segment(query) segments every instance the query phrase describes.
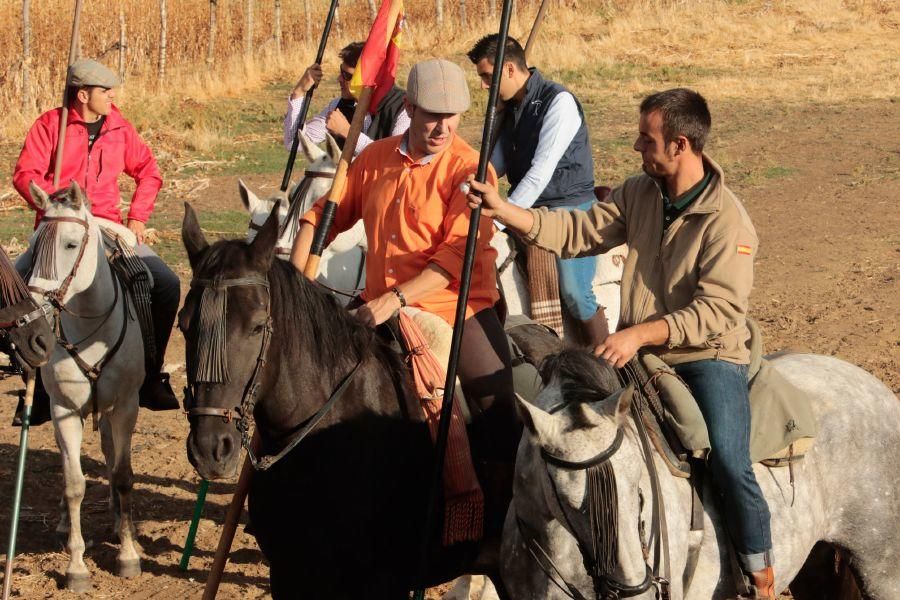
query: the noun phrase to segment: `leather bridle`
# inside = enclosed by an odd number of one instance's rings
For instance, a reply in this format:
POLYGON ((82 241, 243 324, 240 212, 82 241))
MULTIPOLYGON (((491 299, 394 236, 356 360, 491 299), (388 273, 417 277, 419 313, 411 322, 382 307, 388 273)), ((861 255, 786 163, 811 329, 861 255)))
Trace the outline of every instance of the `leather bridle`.
MULTIPOLYGON (((90 224, 86 219, 64 216, 44 216, 41 223, 64 222, 79 224, 84 230, 77 256, 71 270, 56 289, 48 290, 34 286, 28 286, 31 291, 42 295, 46 301, 38 309, 27 315, 32 320, 42 315, 53 320, 53 329, 57 342, 71 357, 90 384, 90 397, 93 428, 96 432, 99 424, 99 408, 97 402, 96 386, 103 369, 116 354, 123 344, 127 332, 129 315, 127 298, 122 297, 122 325, 117 340, 102 357, 92 364, 88 363, 81 357, 77 344, 69 341, 64 330, 60 313, 65 312, 76 318, 87 319, 102 319, 95 330, 99 330, 107 321, 112 314, 119 300, 120 290, 124 297, 124 285, 119 279, 114 270, 109 269, 113 280, 114 297, 108 309, 98 315, 85 315, 74 312, 65 306, 64 299, 72 282, 77 274, 89 242, 90 224)), ((48 239, 43 243, 53 243, 55 240, 48 239)), ((34 248, 34 256, 38 255, 38 249, 34 248)))
MULTIPOLYGON (((653 568, 648 561, 650 540, 640 540, 644 551, 646 569, 644 579, 637 585, 627 585, 615 579, 601 567, 601 557, 597 556, 592 544, 582 540, 570 519, 549 469, 549 465, 567 471, 582 471, 604 464, 614 456, 621 446, 624 436, 624 429, 620 426, 611 445, 594 456, 583 461, 570 461, 552 454, 541 448, 540 455, 558 508, 571 535, 575 538, 586 569, 592 580, 595 595, 598 600, 612 600, 637 596, 655 586, 657 599, 668 600, 670 587, 667 536, 660 535, 656 509, 654 509, 652 531, 656 538, 657 547, 662 543, 666 548, 665 576, 660 575, 660 559, 658 552, 653 568)), ((531 556, 552 583, 572 600, 586 600, 577 587, 566 580, 562 572, 534 535, 527 531, 528 527, 517 514, 516 521, 519 532, 531 556)), ((644 443, 647 435, 638 410, 632 402, 632 413, 644 452, 644 460, 649 472, 654 495, 658 503, 662 503, 653 456, 649 451, 649 442, 644 443)), ((552 414, 565 408, 569 403, 561 403, 546 411, 552 414)), ((610 510, 618 510, 618 506, 613 506, 610 510)), ((639 518, 639 531, 643 530, 639 518)))
MULTIPOLYGON (((263 276, 248 276, 248 277, 228 279, 192 279, 191 286, 227 293, 227 287, 258 286, 265 288, 269 297, 266 307, 266 318, 259 352, 253 372, 245 387, 239 406, 231 408, 207 407, 197 407, 195 389, 199 383, 224 383, 220 381, 202 382, 197 380, 197 374, 189 373, 188 384, 185 390, 185 412, 187 417, 221 417, 225 423, 234 423, 241 436, 241 445, 246 449, 249 460, 254 469, 263 471, 270 468, 299 444, 323 419, 346 390, 362 361, 362 355, 353 368, 342 380, 323 406, 301 424, 300 428, 291 435, 286 446, 277 454, 257 457, 252 447, 250 432, 254 418, 253 413, 257 402, 260 385, 259 379, 267 360, 267 354, 274 329, 271 311, 271 296, 268 279, 263 276)), ((220 318, 225 319, 224 313, 220 318)))

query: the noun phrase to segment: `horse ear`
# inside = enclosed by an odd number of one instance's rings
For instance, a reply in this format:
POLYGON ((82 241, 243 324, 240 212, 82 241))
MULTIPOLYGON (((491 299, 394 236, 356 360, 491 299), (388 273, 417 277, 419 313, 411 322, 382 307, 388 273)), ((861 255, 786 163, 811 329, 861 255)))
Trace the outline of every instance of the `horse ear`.
POLYGON ((34 206, 39 210, 45 211, 49 204, 49 195, 32 180, 29 184, 29 189, 34 206))
POLYGON ((195 211, 189 203, 185 202, 185 213, 182 226, 182 240, 187 252, 191 268, 195 268, 198 261, 201 255, 209 246, 199 225, 195 211))
POLYGON ((634 384, 629 385, 608 397, 602 401, 594 404, 596 411, 613 419, 618 425, 626 418, 632 403, 634 391, 634 384))
POLYGON ((90 205, 85 194, 79 184, 74 179, 69 186, 68 195, 73 209, 77 210, 84 206, 89 209, 90 205))
POLYGON ((242 203, 247 211, 252 214, 259 203, 259 199, 246 185, 240 178, 238 182, 239 186, 239 192, 242 203))
POLYGON ((325 152, 316 145, 312 143, 301 129, 298 133, 299 141, 304 154, 309 162, 312 163, 325 155, 325 152))
POLYGON ((326 132, 327 149, 327 153, 329 157, 332 161, 335 166, 337 165, 341 157, 342 151, 335 140, 330 134, 326 132))
POLYGON ((279 212, 281 204, 281 200, 275 201, 275 203, 268 217, 250 246, 252 260, 259 271, 267 272, 271 266, 275 255, 275 246, 278 240, 279 234, 279 212))
POLYGON ((538 442, 539 444, 543 445, 548 441, 556 437, 558 432, 558 425, 556 419, 551 415, 540 408, 530 403, 517 393, 516 396, 518 413, 525 427, 538 442))

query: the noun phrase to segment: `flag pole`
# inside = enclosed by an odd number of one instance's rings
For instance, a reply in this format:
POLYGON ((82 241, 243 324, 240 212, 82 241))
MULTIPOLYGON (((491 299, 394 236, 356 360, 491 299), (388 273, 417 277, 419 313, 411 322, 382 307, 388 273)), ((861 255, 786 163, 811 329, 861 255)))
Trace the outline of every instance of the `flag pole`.
MULTIPOLYGON (((288 189, 299 146, 299 137, 304 126, 314 92, 318 84, 314 84, 306 93, 298 118, 291 146, 280 189, 281 192, 286 192, 288 189)), ((327 15, 324 27, 316 55, 315 63, 321 65, 333 22, 336 10, 338 6, 338 0, 331 0, 329 11, 327 15)))
MULTIPOLYGON (((471 211, 452 338, 441 410, 435 447, 435 459, 431 475, 431 485, 422 535, 422 545, 420 553, 419 586, 414 592, 413 600, 424 600, 424 583, 427 579, 432 532, 435 528, 438 498, 441 488, 441 482, 454 401, 458 363, 481 215, 481 205, 471 211)), ((476 180, 482 183, 486 182, 490 155, 491 138, 493 134, 497 103, 512 5, 512 0, 504 0, 499 29, 499 38, 494 59, 494 65, 483 129, 476 180)))
MULTIPOLYGON (((318 274, 318 267, 335 214, 341 200, 346 182, 347 172, 355 150, 356 144, 364 122, 374 91, 374 87, 364 87, 360 95, 336 171, 334 180, 315 232, 308 259, 303 271, 305 276, 314 281, 318 274)), ((388 15, 386 32, 385 47, 389 44, 401 11, 401 3, 394 0, 391 4, 388 15)))

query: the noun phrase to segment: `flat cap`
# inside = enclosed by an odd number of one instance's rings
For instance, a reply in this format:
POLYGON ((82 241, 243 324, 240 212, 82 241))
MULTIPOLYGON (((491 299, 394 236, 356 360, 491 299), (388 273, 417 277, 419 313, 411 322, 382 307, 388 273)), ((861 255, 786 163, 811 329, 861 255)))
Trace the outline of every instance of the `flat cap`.
POLYGON ((470 107, 470 94, 463 70, 457 65, 449 61, 435 58, 423 61, 414 65, 410 71, 407 81, 407 97, 410 103, 432 113, 447 114, 459 114, 465 112, 470 107))
POLYGON ((107 88, 114 88, 120 86, 121 82, 115 73, 99 62, 89 59, 79 59, 72 64, 70 72, 69 85, 77 87, 82 87, 97 86, 107 88))

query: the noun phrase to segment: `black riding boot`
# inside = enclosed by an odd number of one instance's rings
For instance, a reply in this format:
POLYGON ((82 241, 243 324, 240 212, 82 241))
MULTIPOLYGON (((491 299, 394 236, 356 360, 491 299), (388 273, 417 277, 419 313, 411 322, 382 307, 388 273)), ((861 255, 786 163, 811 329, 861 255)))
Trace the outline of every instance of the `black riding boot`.
POLYGON ((148 361, 146 376, 139 393, 139 403, 141 407, 156 411, 180 409, 180 403, 169 382, 169 374, 162 372, 165 354, 177 310, 177 299, 174 307, 169 306, 170 302, 160 302, 153 289, 151 293, 152 316, 156 349, 156 359, 152 362, 148 361))
MULTIPOLYGON (((50 398, 43 385, 39 368, 35 374, 35 388, 29 424, 31 427, 43 424, 51 420, 50 407, 50 398)), ((25 392, 24 389, 18 392, 19 399, 12 423, 12 425, 18 427, 22 425, 22 419, 24 408, 24 402, 25 392)))

